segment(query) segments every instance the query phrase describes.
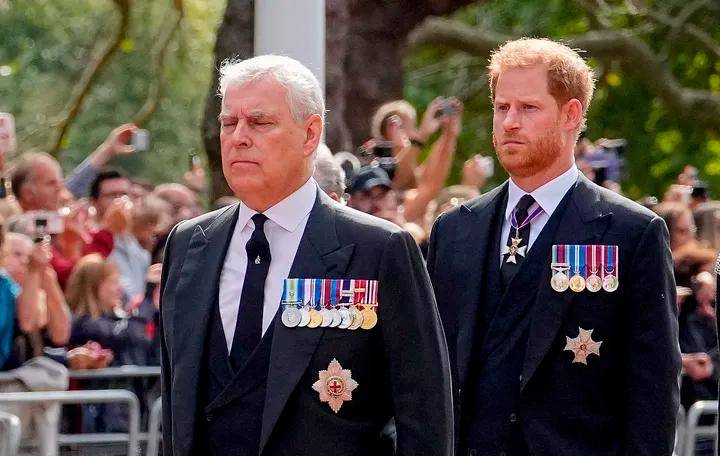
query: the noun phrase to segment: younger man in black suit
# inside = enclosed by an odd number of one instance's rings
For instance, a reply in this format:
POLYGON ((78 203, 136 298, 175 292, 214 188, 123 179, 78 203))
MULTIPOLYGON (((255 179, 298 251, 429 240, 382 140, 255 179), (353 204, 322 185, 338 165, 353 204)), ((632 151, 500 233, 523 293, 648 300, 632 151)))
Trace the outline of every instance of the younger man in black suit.
POLYGON ((428 264, 450 351, 454 391, 457 446, 461 455, 671 455, 678 402, 677 377, 680 365, 673 270, 666 226, 659 217, 638 205, 590 182, 575 167, 573 150, 591 99, 594 85, 592 70, 574 50, 550 40, 523 39, 506 43, 493 54, 490 65, 490 84, 494 110, 493 141, 500 162, 510 175, 508 183, 439 217, 431 237, 428 264))

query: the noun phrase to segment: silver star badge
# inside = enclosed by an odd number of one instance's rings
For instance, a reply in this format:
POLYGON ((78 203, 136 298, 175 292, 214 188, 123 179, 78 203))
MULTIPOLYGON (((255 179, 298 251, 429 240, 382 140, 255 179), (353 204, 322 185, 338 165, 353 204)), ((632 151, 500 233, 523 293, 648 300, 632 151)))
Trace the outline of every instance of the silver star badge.
POLYGON ((516 237, 511 240, 511 246, 503 245, 502 255, 508 254, 509 255, 506 261, 508 263, 512 263, 517 264, 516 255, 523 257, 525 257, 527 246, 520 247, 520 243, 522 242, 522 239, 516 237))
POLYGON ((581 363, 587 365, 587 358, 590 354, 594 354, 600 357, 600 347, 603 342, 601 341, 594 341, 592 338, 593 329, 587 330, 579 327, 579 333, 577 337, 573 338, 566 336, 566 345, 563 351, 571 351, 574 355, 573 363, 581 363))

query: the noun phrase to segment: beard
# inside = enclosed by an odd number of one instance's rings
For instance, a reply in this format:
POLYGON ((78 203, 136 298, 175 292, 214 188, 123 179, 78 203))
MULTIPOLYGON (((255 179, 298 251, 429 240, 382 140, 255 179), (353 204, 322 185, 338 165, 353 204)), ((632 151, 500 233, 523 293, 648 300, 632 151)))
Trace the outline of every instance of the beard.
POLYGON ((493 145, 499 160, 504 169, 512 176, 523 178, 532 176, 548 168, 557 160, 564 143, 561 130, 558 122, 544 134, 532 141, 517 135, 506 135, 500 140, 493 131, 493 145), (518 139, 524 142, 523 146, 514 145, 506 146, 502 145, 502 140, 518 139))

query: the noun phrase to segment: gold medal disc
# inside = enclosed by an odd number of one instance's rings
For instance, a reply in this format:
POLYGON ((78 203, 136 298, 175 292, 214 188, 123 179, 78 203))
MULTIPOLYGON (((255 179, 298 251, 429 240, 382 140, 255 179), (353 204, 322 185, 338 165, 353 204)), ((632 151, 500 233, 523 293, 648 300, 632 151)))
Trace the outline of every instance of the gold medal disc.
POLYGON ((312 309, 308 312, 310 312, 310 321, 307 326, 310 328, 315 328, 319 327, 323 320, 322 314, 318 311, 314 309, 312 309))
POLYGON ((363 321, 361 328, 367 330, 374 328, 376 325, 378 320, 376 312, 373 309, 367 308, 362 311, 363 321))
POLYGON ((352 316, 352 322, 348 329, 352 330, 356 330, 362 326, 363 320, 363 315, 359 309, 355 306, 350 306, 350 312, 352 316))
POLYGON ((575 274, 571 279, 570 277, 569 286, 572 291, 573 291, 577 293, 581 292, 585 289, 586 283, 584 278, 580 275, 579 274, 575 274))

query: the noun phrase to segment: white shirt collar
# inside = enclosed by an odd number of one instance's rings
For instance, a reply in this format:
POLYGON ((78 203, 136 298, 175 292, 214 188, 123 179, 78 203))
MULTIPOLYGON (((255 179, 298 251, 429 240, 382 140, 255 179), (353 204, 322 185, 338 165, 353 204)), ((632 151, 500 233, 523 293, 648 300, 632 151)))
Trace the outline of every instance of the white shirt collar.
MULTIPOLYGON (((577 181, 579 174, 577 167, 573 164, 567 171, 533 191, 530 194, 547 215, 551 216, 567 192, 577 181)), ((509 221, 515 207, 521 198, 527 193, 516 185, 510 177, 509 182, 508 204, 506 208, 505 219, 509 221)))
MULTIPOLYGON (((293 232, 299 226, 301 222, 310 212, 314 205, 317 193, 317 184, 311 176, 306 183, 302 185, 299 189, 264 212, 265 215, 273 222, 288 232, 293 232)), ((237 227, 241 230, 245 227, 253 216, 258 213, 241 202, 240 204, 237 227)))

